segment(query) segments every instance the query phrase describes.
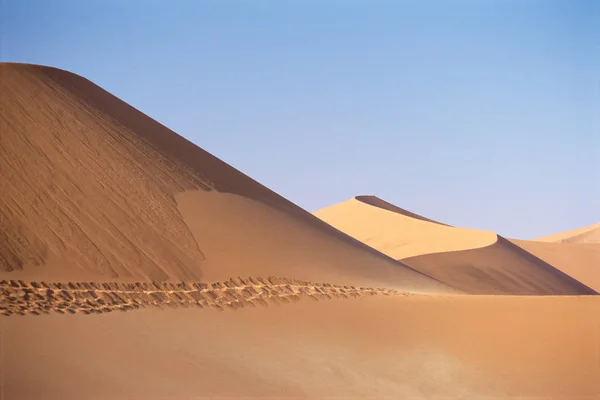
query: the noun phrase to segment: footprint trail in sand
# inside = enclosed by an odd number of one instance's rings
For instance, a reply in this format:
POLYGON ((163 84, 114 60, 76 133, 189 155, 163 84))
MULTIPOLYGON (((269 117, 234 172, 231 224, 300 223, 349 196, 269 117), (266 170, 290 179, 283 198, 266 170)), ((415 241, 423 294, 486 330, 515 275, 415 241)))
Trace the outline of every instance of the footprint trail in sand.
POLYGON ((211 283, 175 283, 153 282, 120 283, 72 282, 65 283, 45 282, 28 282, 20 280, 0 281, 0 291, 2 298, 0 305, 0 315, 38 315, 53 312, 74 314, 78 312, 86 314, 111 312, 117 310, 124 311, 147 307, 188 307, 193 306, 215 308, 221 310, 260 306, 268 306, 268 301, 274 303, 288 303, 306 297, 315 300, 338 298, 354 298, 377 295, 401 295, 406 296, 410 294, 391 289, 359 287, 307 282, 292 279, 271 277, 251 277, 247 278, 233 278, 228 281, 211 283))

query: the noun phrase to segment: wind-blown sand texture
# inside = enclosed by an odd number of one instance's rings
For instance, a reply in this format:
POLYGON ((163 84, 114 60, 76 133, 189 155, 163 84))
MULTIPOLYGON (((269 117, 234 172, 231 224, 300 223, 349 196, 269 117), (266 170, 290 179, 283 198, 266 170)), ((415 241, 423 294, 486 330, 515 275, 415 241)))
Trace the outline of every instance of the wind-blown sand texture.
MULTIPOLYGON (((371 197, 350 202, 350 209, 367 210, 390 233, 396 232, 388 218, 415 229, 404 245, 382 235, 373 241, 414 256, 410 261, 435 277, 424 274, 367 245, 328 225, 79 76, 53 68, 15 64, 0 64, 0 311, 0 400, 261 398, 310 399, 336 398, 439 399, 518 399, 591 400, 600 397, 600 296, 477 296, 462 294, 461 290, 494 292, 589 293, 587 288, 510 243, 504 243, 495 234, 446 226, 371 197), (446 270, 447 260, 420 263, 431 249, 452 255, 482 250, 476 269, 488 268, 488 275, 457 273, 463 265, 446 270), (501 242, 500 259, 511 249, 515 266, 486 266, 497 250, 501 242), (415 238, 432 243, 407 243, 415 238), (522 263, 531 256, 533 266, 522 263)), ((376 234, 377 225, 364 224, 376 234)))
POLYGON ((536 239, 534 241, 545 242, 572 243, 600 243, 600 223, 598 223, 593 225, 569 231, 555 234, 536 239))
POLYGON ((473 294, 594 294, 595 291, 540 259, 492 232, 452 227, 426 219, 372 196, 361 196, 318 211, 314 214, 342 231, 413 268, 451 286, 473 294))

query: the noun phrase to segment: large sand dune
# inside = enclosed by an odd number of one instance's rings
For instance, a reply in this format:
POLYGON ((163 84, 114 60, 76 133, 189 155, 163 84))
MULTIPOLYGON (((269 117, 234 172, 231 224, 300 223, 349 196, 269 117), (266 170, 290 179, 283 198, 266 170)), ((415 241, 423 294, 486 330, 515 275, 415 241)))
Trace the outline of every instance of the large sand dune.
POLYGON ((492 232, 452 227, 419 216, 372 196, 360 196, 348 201, 317 211, 315 215, 342 231, 394 258, 432 277, 469 293, 486 294, 594 294, 593 290, 540 259, 492 232))
POLYGON ((3 228, 0 234, 0 273, 9 279, 100 280, 225 280, 238 275, 273 275, 346 284, 374 284, 427 292, 452 291, 448 287, 401 264, 338 231, 184 139, 87 80, 71 73, 52 68, 18 64, 1 64, 0 69, 0 107, 2 111, 0 153, 0 218, 3 228))
POLYGON ((593 225, 569 231, 555 234, 536 239, 534 241, 547 242, 572 243, 600 243, 600 223, 598 223, 593 225))
POLYGON ((204 398, 283 399, 363 398, 368 399, 516 399, 591 400, 600 395, 598 352, 600 337, 600 300, 596 297, 490 297, 470 296, 442 297, 417 295, 318 301, 303 300, 293 304, 219 312, 212 308, 196 309, 142 310, 96 315, 51 315, 3 318, 0 328, 4 343, 4 391, 7 400, 100 399, 143 399, 147 400, 204 398))

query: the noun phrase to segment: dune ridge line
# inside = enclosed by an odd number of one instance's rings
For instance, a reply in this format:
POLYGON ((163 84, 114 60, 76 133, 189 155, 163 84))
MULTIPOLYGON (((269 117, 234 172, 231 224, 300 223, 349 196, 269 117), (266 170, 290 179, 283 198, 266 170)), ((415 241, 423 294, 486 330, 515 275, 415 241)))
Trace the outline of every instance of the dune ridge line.
POLYGON ((198 282, 191 283, 141 282, 129 283, 105 282, 32 282, 20 280, 0 280, 0 291, 3 299, 0 305, 0 314, 5 316, 30 314, 39 315, 53 312, 74 314, 78 312, 86 314, 111 312, 116 310, 125 311, 146 307, 188 307, 193 306, 215 308, 221 310, 260 306, 268 306, 267 300, 273 303, 287 303, 307 297, 315 301, 336 298, 354 298, 377 295, 410 295, 409 293, 385 288, 376 288, 308 282, 288 278, 268 277, 250 277, 246 278, 232 278, 227 281, 210 283, 198 282))

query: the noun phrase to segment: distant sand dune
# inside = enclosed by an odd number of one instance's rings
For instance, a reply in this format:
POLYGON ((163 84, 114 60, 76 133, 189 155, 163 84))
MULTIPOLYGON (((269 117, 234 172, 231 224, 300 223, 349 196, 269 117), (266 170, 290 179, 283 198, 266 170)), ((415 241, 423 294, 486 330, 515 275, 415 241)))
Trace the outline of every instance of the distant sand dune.
POLYGON ((341 284, 384 286, 422 292, 457 292, 452 288, 409 268, 335 229, 83 78, 68 72, 49 67, 0 63, 0 133, 0 223, 0 277, 7 279, 85 281, 217 281, 240 275, 275 275, 312 281, 330 281, 341 284))
POLYGON ((382 252, 423 273, 451 286, 473 294, 595 294, 595 291, 533 255, 492 232, 452 227, 427 220, 397 207, 373 196, 360 196, 354 199, 317 211, 316 215, 333 226, 382 252))
POLYGON ((340 230, 397 260, 424 254, 471 249, 491 245, 496 241, 496 233, 471 229, 457 228, 434 222, 401 209, 374 196, 359 196, 353 199, 319 210, 313 214, 340 230))
POLYGON ((600 223, 598 223, 593 225, 569 231, 555 234, 536 239, 534 241, 545 242, 575 243, 600 243, 600 223))

